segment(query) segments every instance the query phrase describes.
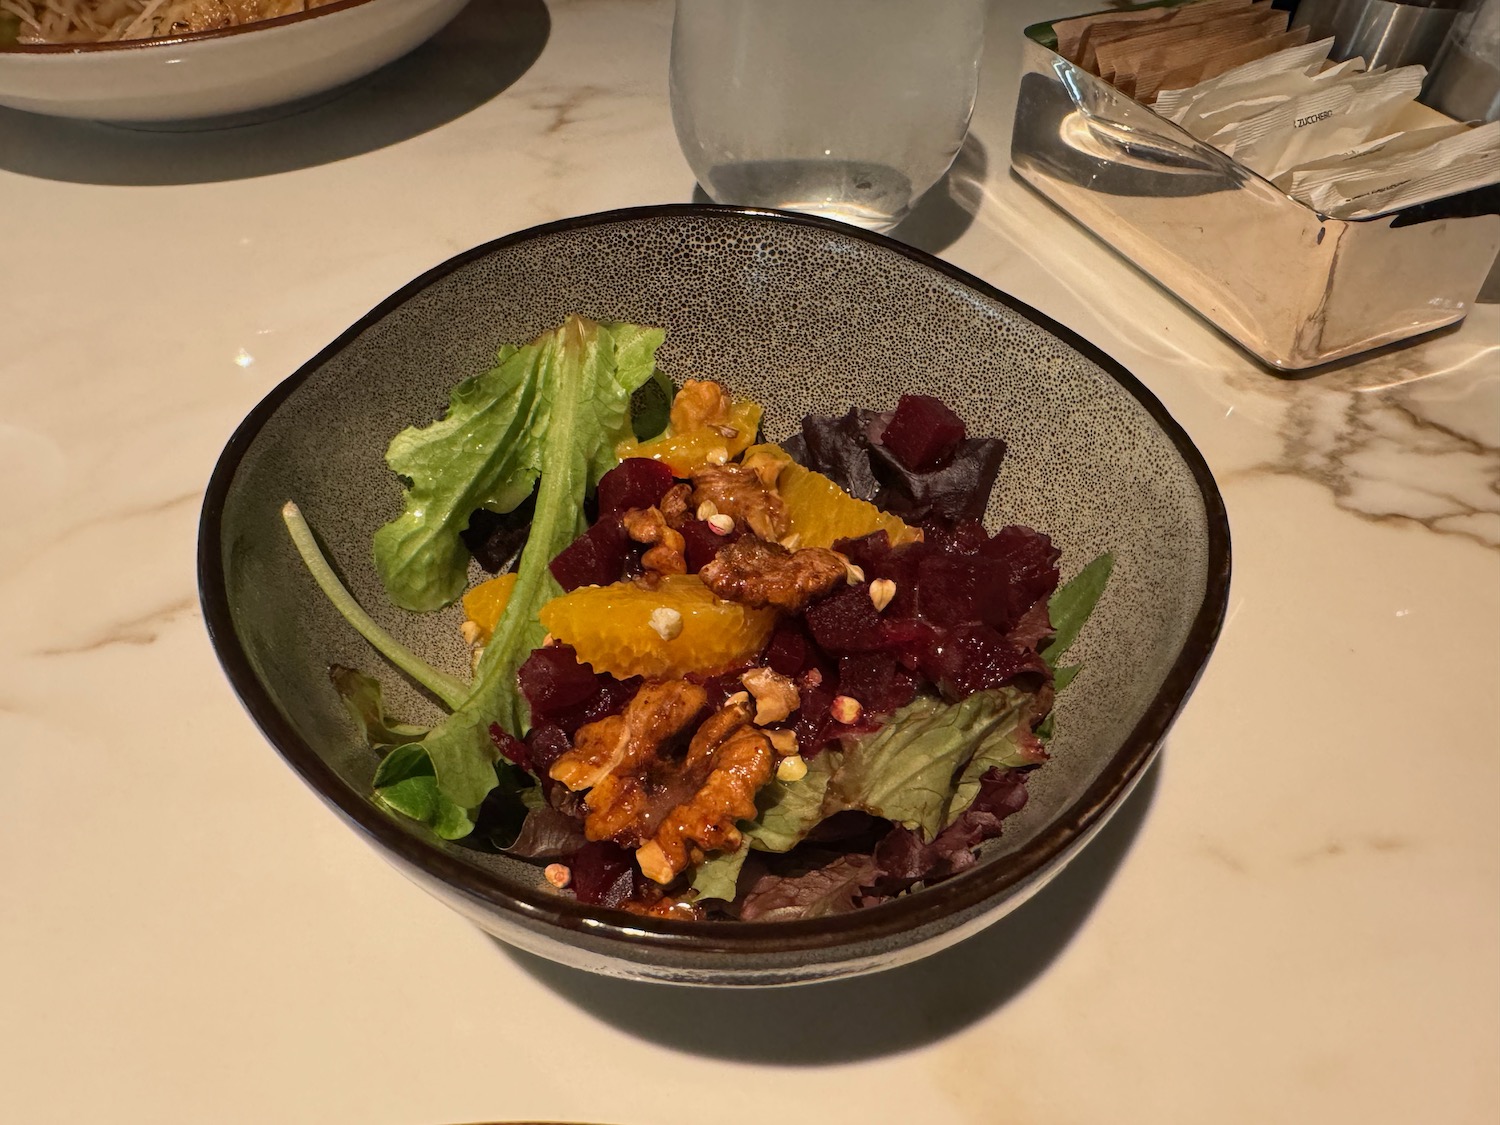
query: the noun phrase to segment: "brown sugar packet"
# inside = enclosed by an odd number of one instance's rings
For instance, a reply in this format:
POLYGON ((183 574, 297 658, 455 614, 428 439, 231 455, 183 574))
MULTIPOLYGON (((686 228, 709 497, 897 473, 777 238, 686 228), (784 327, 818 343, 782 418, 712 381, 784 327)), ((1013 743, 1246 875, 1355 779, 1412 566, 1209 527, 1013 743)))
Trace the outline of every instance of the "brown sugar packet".
POLYGON ((1248 10, 1256 6, 1268 6, 1268 0, 1199 0, 1173 8, 1162 8, 1116 13, 1090 18, 1088 25, 1084 27, 1075 62, 1096 74, 1100 73, 1097 52, 1100 44, 1147 33, 1159 27, 1200 23, 1215 16, 1227 15, 1248 10))
POLYGON ((1128 75, 1138 75, 1149 68, 1164 74, 1169 67, 1195 57, 1271 35, 1285 30, 1289 14, 1261 4, 1232 13, 1203 19, 1174 21, 1128 37, 1099 44, 1097 51, 1098 73, 1107 80, 1128 75))
POLYGON ((1143 101, 1154 100, 1168 71, 1184 57, 1199 54, 1205 59, 1228 50, 1256 45, 1285 32, 1290 12, 1273 9, 1261 15, 1253 22, 1236 26, 1203 25, 1207 33, 1189 44, 1186 51, 1179 45, 1156 49, 1137 59, 1134 89, 1134 96, 1143 101))
POLYGON ((1186 89, 1227 72, 1236 67, 1291 47, 1302 45, 1308 41, 1311 30, 1311 25, 1303 25, 1280 34, 1223 50, 1164 74, 1151 95, 1152 102, 1162 90, 1186 89))
POLYGON ((1153 22, 1163 19, 1172 10, 1167 8, 1155 8, 1128 12, 1108 12, 1089 15, 1054 22, 1052 26, 1058 42, 1057 53, 1075 63, 1091 70, 1092 68, 1084 53, 1084 41, 1090 29, 1096 25, 1139 22, 1153 22))

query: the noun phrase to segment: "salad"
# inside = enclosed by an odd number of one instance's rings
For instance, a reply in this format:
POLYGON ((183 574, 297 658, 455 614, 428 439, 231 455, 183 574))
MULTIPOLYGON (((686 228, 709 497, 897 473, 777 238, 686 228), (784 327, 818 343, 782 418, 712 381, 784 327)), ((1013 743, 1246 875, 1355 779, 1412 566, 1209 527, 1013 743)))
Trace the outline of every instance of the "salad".
POLYGON ((447 707, 448 718, 427 730, 389 716, 377 681, 361 671, 334 666, 331 679, 380 760, 372 783, 378 803, 448 839, 536 862, 547 883, 582 902, 670 918, 804 919, 867 907, 959 873, 1027 800, 1026 775, 1046 761, 1053 698, 1078 671, 1060 662, 1104 589, 1112 563, 1104 554, 1059 588, 1059 553, 1045 533, 1015 525, 989 533, 981 522, 1006 451, 999 437, 969 437, 962 421, 937 398, 905 394, 890 413, 853 408, 841 417, 809 416, 782 446, 758 440, 762 408, 703 378, 674 389, 654 364, 662 330, 576 317, 525 345, 501 348, 494 368, 457 385, 441 420, 397 434, 385 459, 405 485, 405 509, 373 536, 374 564, 393 604, 420 613, 462 602, 474 673, 468 683, 432 667, 374 623, 342 586, 293 502, 282 513, 300 553, 323 590, 377 650, 447 707))

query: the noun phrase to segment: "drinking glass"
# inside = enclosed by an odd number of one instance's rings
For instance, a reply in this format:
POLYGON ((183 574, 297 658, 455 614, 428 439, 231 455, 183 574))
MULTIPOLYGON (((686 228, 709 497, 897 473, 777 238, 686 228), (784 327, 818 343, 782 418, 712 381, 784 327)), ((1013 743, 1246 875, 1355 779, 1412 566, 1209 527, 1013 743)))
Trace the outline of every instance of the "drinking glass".
POLYGON ((873 230, 890 229, 907 213, 914 201, 947 171, 963 143, 974 104, 984 28, 985 0, 677 0, 671 50, 671 103, 678 140, 699 184, 714 201, 789 209, 831 217, 873 230))

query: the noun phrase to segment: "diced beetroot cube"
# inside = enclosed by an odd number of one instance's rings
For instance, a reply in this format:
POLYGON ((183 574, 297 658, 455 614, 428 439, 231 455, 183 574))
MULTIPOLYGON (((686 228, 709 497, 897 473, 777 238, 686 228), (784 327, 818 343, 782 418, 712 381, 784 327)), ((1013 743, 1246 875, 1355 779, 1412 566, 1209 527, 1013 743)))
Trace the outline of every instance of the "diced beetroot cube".
POLYGON ((844 555, 863 570, 867 577, 882 576, 891 563, 893 553, 897 550, 891 546, 888 533, 882 530, 856 539, 840 539, 834 542, 832 549, 844 555))
POLYGON ((917 678, 898 664, 894 656, 883 653, 844 655, 839 662, 839 692, 859 700, 866 712, 877 715, 888 714, 912 701, 917 687, 917 678))
POLYGON ((726 699, 731 695, 744 690, 741 678, 749 665, 744 665, 735 669, 710 676, 690 673, 686 678, 704 688, 707 697, 705 705, 708 711, 715 711, 722 707, 726 699))
POLYGON ((671 469, 662 462, 646 458, 627 458, 603 475, 598 484, 597 495, 599 518, 616 517, 631 509, 642 509, 656 506, 675 481, 671 469))
POLYGON ((1027 673, 1046 674, 1046 664, 1034 653, 1021 649, 991 627, 981 624, 971 624, 949 630, 940 642, 930 650, 923 662, 922 672, 952 699, 962 699, 980 690, 1002 686, 1027 673))
POLYGON ((546 773, 557 760, 572 747, 567 734, 560 727, 550 724, 534 725, 527 736, 526 744, 530 758, 537 769, 533 772, 546 773))
POLYGON ((888 610, 880 626, 881 649, 890 653, 906 670, 915 671, 919 669, 926 654, 942 635, 942 630, 937 626, 914 617, 892 617, 888 610))
POLYGON ((807 639, 801 630, 784 622, 778 625, 766 649, 765 662, 774 671, 784 676, 795 677, 808 666, 810 655, 810 647, 807 639))
POLYGON ((930 551, 959 555, 971 555, 983 553, 991 539, 980 521, 967 519, 954 522, 932 520, 924 529, 924 546, 930 551))
POLYGON ((1060 552, 1046 535, 1024 526, 1010 525, 997 532, 981 550, 985 556, 1004 563, 1008 570, 1007 582, 1015 591, 1015 602, 1023 609, 1040 598, 1049 597, 1056 589, 1059 579, 1058 562, 1060 552))
POLYGON ((517 672, 520 685, 531 711, 533 725, 553 724, 570 736, 582 725, 619 712, 639 689, 640 679, 635 677, 622 681, 606 674, 596 674, 588 665, 577 662, 575 649, 566 645, 553 645, 533 651, 517 672))
POLYGON ((830 597, 809 607, 805 612, 805 619, 814 639, 826 651, 837 654, 872 651, 880 647, 880 617, 870 600, 868 583, 847 586, 830 597))
POLYGON ((489 728, 489 737, 503 756, 515 765, 529 773, 537 774, 537 768, 527 744, 515 738, 496 723, 492 723, 489 728))
POLYGON ((908 469, 921 472, 936 469, 945 464, 966 436, 966 429, 961 419, 939 399, 925 395, 902 395, 890 420, 879 439, 908 469))
POLYGON ((617 515, 603 518, 556 556, 549 565, 552 574, 566 592, 588 585, 606 585, 622 579, 635 548, 617 515))
POLYGON ((953 555, 933 553, 921 560, 918 572, 917 612, 923 618, 941 625, 953 625, 984 620, 1007 627, 1026 606, 1016 606, 1005 563, 978 555, 953 555))
POLYGON ((714 531, 706 521, 689 520, 679 529, 684 539, 685 547, 684 552, 688 573, 695 573, 714 559, 720 550, 742 537, 743 532, 737 527, 722 535, 714 531))
POLYGON ((617 908, 630 898, 634 889, 634 866, 631 854, 614 843, 605 841, 587 843, 569 858, 572 877, 570 885, 579 902, 586 904, 617 908))
POLYGON ((799 752, 804 758, 813 758, 823 749, 830 737, 830 728, 835 726, 830 714, 830 707, 836 694, 833 682, 821 679, 815 684, 807 682, 806 678, 799 679, 800 706, 795 715, 794 729, 797 733, 799 752))
POLYGON ((592 668, 578 661, 576 651, 569 645, 553 645, 534 650, 518 670, 518 679, 523 693, 534 713, 544 714, 562 711, 590 700, 599 690, 598 678, 592 668))

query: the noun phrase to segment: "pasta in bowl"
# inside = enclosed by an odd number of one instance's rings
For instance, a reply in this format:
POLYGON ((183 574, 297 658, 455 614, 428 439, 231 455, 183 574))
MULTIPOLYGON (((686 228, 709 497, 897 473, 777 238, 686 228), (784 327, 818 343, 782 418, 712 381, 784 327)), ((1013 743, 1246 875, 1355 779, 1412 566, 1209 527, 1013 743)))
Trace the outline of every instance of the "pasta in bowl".
POLYGON ((215 121, 302 102, 364 76, 419 46, 455 17, 468 0, 0 0, 0 106, 57 116, 140 125, 215 121))

